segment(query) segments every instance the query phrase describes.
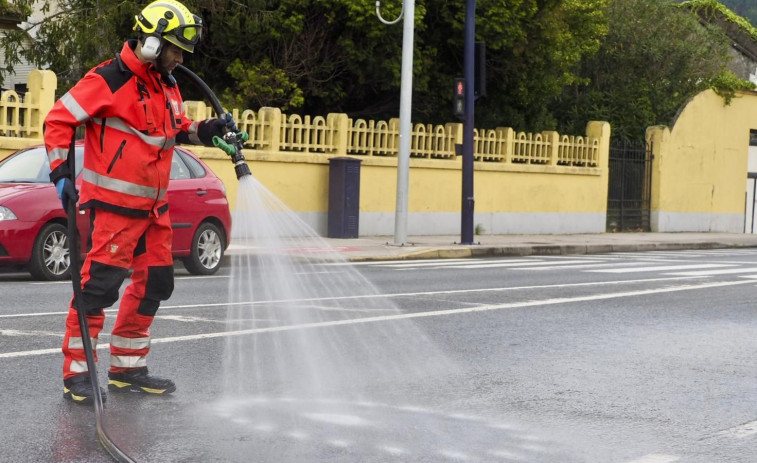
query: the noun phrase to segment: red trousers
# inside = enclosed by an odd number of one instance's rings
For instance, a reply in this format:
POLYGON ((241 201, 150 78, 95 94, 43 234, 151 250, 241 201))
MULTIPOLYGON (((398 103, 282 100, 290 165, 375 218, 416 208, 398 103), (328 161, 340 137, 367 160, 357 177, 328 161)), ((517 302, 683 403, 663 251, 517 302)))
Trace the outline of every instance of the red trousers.
MULTIPOLYGON (((82 281, 82 298, 74 303, 79 309, 86 311, 93 349, 105 320, 104 308, 113 305, 119 299, 119 289, 132 268, 131 284, 125 289, 111 336, 110 344, 111 362, 110 371, 116 372, 146 366, 146 357, 150 348, 150 326, 161 301, 167 300, 173 292, 172 230, 168 212, 143 218, 127 216, 100 209, 92 209, 91 248, 87 254, 81 271, 82 281)), ((65 379, 88 371, 77 313, 72 301, 66 321, 66 331, 62 348, 64 355, 63 375, 65 379)))

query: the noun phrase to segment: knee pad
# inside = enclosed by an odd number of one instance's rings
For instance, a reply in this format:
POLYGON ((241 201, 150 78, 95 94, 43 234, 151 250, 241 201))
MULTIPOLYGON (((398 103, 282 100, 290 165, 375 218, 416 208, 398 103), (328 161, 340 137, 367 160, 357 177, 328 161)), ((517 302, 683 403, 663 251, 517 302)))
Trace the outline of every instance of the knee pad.
POLYGON ((82 301, 77 302, 78 308, 86 311, 91 314, 96 312, 99 313, 101 308, 112 306, 118 300, 120 287, 128 274, 128 269, 102 263, 92 260, 89 271, 89 278, 84 284, 82 291, 82 301))
POLYGON ((149 267, 144 297, 138 309, 139 314, 150 316, 154 316, 158 309, 160 301, 167 300, 172 294, 174 287, 174 271, 173 266, 161 266, 157 267, 149 267))

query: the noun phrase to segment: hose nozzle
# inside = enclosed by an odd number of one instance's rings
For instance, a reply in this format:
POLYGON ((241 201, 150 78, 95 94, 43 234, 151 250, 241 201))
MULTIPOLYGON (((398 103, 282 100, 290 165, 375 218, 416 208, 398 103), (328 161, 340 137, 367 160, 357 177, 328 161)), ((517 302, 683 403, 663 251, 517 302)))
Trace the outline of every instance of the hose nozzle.
POLYGON ((231 157, 231 161, 234 162, 237 179, 240 179, 244 176, 252 174, 241 151, 244 142, 248 140, 249 136, 246 132, 229 132, 222 138, 215 135, 212 140, 214 146, 218 147, 231 157))

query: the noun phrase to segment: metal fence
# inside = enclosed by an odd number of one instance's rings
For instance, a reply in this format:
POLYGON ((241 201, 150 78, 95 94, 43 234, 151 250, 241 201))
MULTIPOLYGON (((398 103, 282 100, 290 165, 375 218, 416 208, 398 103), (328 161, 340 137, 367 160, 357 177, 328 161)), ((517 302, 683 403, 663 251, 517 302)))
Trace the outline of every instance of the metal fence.
POLYGON ((614 142, 610 143, 609 166, 609 178, 607 220, 607 230, 623 232, 636 231, 650 231, 652 159, 652 143, 642 142, 614 142))
MULTIPOLYGON (((397 157, 399 148, 399 119, 384 121, 353 119, 344 114, 331 114, 315 117, 283 114, 278 108, 262 108, 256 112, 249 110, 232 112, 239 128, 249 134, 248 148, 278 152, 379 157, 397 157)), ((587 174, 595 175, 600 163, 600 140, 594 137, 565 135, 552 131, 532 133, 515 131, 507 126, 494 129, 474 129, 474 158, 477 162, 510 164, 514 166, 525 165, 535 165, 578 168, 574 173, 580 173, 584 167, 587 174)), ((455 161, 459 159, 456 146, 462 144, 462 123, 448 123, 442 125, 414 124, 411 131, 410 158, 455 161)), ((188 102, 189 117, 196 120, 213 117, 213 109, 200 102, 188 102)))

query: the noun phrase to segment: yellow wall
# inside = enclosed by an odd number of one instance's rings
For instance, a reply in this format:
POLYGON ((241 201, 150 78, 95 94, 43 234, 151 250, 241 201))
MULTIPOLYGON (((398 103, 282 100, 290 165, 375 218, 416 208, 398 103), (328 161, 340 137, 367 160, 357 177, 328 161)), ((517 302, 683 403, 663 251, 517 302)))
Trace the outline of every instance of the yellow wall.
MULTIPOLYGON (((483 160, 474 162, 475 225, 489 233, 550 233, 603 232, 605 228, 610 128, 605 122, 589 122, 586 136, 560 138, 558 133, 524 134, 505 128, 479 133, 477 155, 483 160), (588 143, 599 143, 586 151, 579 150, 588 143)), ((328 217, 329 175, 329 157, 347 155, 349 144, 356 159, 361 159, 360 208, 360 235, 392 234, 396 208, 397 146, 396 119, 374 129, 358 128, 360 120, 355 122, 355 132, 349 132, 353 122, 344 114, 332 114, 309 122, 293 117, 285 118, 277 108, 262 108, 257 115, 248 110, 239 116, 240 127, 256 137, 249 141, 259 149, 244 150, 254 176, 285 204, 319 232, 324 234, 328 217), (365 135, 364 144, 350 145, 349 133, 365 135), (318 145, 293 139, 313 135, 321 138, 318 145), (365 144, 369 131, 378 145, 365 144), (295 138, 284 139, 285 132, 295 138), (308 123, 319 128, 307 129, 308 123), (323 141, 331 136, 333 143, 323 141)), ((434 127, 421 125, 415 127, 412 137, 420 144, 413 148, 409 175, 408 234, 457 234, 461 217, 461 158, 454 155, 454 144, 461 142, 462 125, 456 124, 434 127)), ((24 147, 42 143, 42 123, 53 102, 58 79, 51 71, 32 71, 27 82, 29 90, 19 108, 0 105, 0 111, 21 111, 20 115, 0 122, 0 156, 24 147)), ((198 154, 225 183, 232 208, 236 205, 237 184, 232 163, 219 149, 191 146, 191 150, 198 154)), ((187 102, 197 119, 209 117, 207 108, 201 102, 187 102)))
MULTIPOLYGON (((604 232, 606 214, 609 141, 609 123, 592 122, 587 129, 587 135, 603 138, 598 169, 540 165, 509 165, 491 162, 476 162, 474 175, 475 223, 482 226, 485 233, 533 233, 604 232)), ((254 177, 294 211, 311 217, 304 219, 323 234, 328 212, 328 192, 329 159, 328 155, 276 153, 248 149, 244 153, 254 177)), ((408 206, 409 234, 453 234, 459 231, 461 204, 461 161, 410 159, 408 206)), ((360 217, 360 235, 391 234, 396 204, 397 159, 392 157, 352 157, 361 160, 360 217)), ((224 182, 233 208, 236 200, 236 179, 231 161, 217 148, 188 147, 201 157, 224 182)))
POLYGON ((652 231, 715 231, 742 232, 743 228, 749 137, 750 129, 757 129, 757 92, 742 92, 726 106, 724 99, 708 89, 694 97, 683 107, 671 128, 660 126, 648 128, 647 138, 652 141, 654 150, 652 196, 652 231))
MULTIPOLYGON (((757 92, 741 92, 728 104, 709 89, 694 97, 682 108, 672 127, 650 127, 647 134, 654 151, 652 186, 652 231, 744 231, 749 129, 757 129, 757 92)), ((475 223, 490 233, 552 233, 603 232, 605 228, 608 181, 610 126, 603 122, 589 122, 586 136, 601 143, 594 168, 558 166, 558 133, 516 134, 507 127, 495 131, 503 151, 481 151, 478 155, 491 162, 476 161, 474 170, 475 223), (533 158, 520 164, 515 157, 515 138, 529 135, 551 141, 547 164, 533 158)), ((332 114, 322 120, 323 130, 336 135, 336 145, 306 147, 302 152, 293 152, 295 148, 244 150, 254 176, 287 205, 323 233, 328 212, 328 185, 329 157, 347 154, 349 119, 345 114, 332 114)), ((410 162, 408 220, 410 234, 443 234, 459 232, 461 201, 461 161, 453 154, 452 145, 460 142, 461 126, 453 124, 441 152, 416 149, 410 162)), ((391 234, 396 204, 397 156, 390 146, 375 147, 386 156, 353 155, 361 161, 360 234, 391 234)), ((41 144, 42 122, 53 103, 57 79, 52 71, 31 71, 22 104, 0 103, 0 111, 16 115, 0 121, 0 157, 29 145, 41 144)), ((282 140, 285 118, 276 108, 262 108, 257 115, 245 110, 239 122, 255 135, 255 146, 289 146, 292 141, 282 140)), ((217 148, 191 147, 225 182, 233 209, 236 199, 236 181, 231 161, 217 148)), ((393 119, 384 130, 385 139, 397 144, 387 127, 398 124, 393 119)), ((207 113, 200 103, 196 104, 198 113, 207 113)), ((533 148, 543 147, 535 139, 533 148)))

